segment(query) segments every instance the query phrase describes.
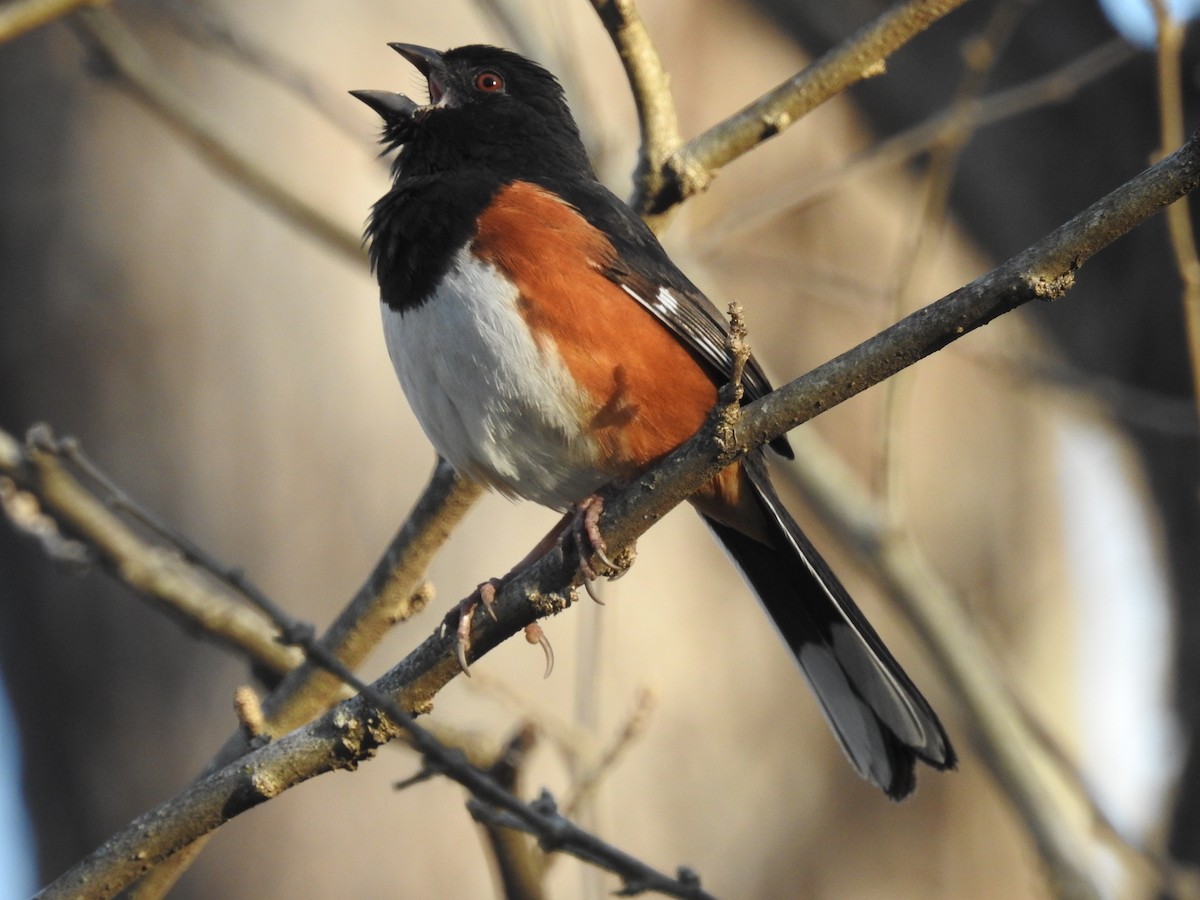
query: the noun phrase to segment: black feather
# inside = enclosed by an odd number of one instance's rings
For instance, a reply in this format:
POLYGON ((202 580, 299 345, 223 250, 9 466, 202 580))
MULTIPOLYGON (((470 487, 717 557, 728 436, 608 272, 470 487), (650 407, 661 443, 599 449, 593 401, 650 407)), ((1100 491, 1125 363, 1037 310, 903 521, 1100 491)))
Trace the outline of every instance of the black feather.
POLYGON ((896 801, 905 798, 915 787, 914 765, 918 759, 940 770, 954 767, 957 757, 935 712, 905 673, 817 551, 786 510, 770 482, 761 452, 746 458, 746 469, 770 528, 770 546, 705 516, 706 522, 745 575, 805 673, 825 715, 854 768, 896 801))

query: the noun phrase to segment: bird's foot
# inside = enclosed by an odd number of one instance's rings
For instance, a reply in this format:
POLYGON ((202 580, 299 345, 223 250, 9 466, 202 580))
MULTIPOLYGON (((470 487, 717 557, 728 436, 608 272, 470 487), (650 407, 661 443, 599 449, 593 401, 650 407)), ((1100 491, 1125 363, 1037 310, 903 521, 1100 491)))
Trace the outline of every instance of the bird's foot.
MULTIPOLYGON (((455 656, 464 674, 470 676, 468 657, 471 644, 471 630, 476 612, 481 606, 494 622, 498 620, 495 611, 495 595, 507 579, 492 578, 478 586, 472 594, 452 608, 441 625, 442 635, 453 627, 455 656)), ((525 635, 528 643, 540 645, 547 661, 544 676, 548 678, 554 668, 554 652, 549 640, 537 622, 526 625, 525 635)))
POLYGON ((636 547, 632 546, 618 555, 616 561, 609 556, 607 546, 599 527, 599 520, 604 508, 604 493, 597 492, 580 501, 576 506, 572 522, 568 530, 578 552, 580 577, 583 585, 592 600, 604 606, 593 585, 601 575, 616 581, 629 570, 636 555, 636 547), (591 564, 592 557, 599 561, 606 571, 599 571, 591 564))
POLYGON ((492 578, 478 585, 474 592, 451 609, 441 625, 441 631, 443 635, 452 628, 454 632, 454 646, 456 658, 465 675, 470 676, 470 670, 467 658, 471 643, 471 629, 476 611, 481 605, 495 622, 496 618, 494 606, 496 592, 505 582, 501 579, 492 578))

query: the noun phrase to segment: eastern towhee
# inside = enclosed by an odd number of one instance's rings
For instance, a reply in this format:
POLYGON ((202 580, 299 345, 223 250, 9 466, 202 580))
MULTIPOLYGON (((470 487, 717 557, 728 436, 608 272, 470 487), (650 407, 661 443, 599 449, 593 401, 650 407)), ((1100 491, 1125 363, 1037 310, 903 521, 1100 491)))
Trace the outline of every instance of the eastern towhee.
MULTIPOLYGON (((382 117, 384 147, 396 153, 392 189, 375 204, 367 229, 371 263, 380 283, 385 336, 391 359, 414 413, 436 449, 459 473, 511 495, 566 512, 605 486, 637 477, 699 430, 717 401, 717 389, 732 373, 726 321, 714 305, 678 270, 644 222, 596 179, 558 81, 540 65, 511 52, 480 44, 443 51, 391 43, 428 81, 429 104, 420 106, 401 94, 379 91, 352 92, 382 117)), ((742 570, 797 659, 855 770, 897 800, 914 790, 916 759, 942 770, 955 765, 955 754, 936 715, 783 506, 769 478, 761 449, 724 471, 690 501, 742 570)), ((750 359, 742 379, 746 403, 772 390, 757 361, 750 359)), ((787 458, 793 455, 785 438, 770 445, 787 458)))

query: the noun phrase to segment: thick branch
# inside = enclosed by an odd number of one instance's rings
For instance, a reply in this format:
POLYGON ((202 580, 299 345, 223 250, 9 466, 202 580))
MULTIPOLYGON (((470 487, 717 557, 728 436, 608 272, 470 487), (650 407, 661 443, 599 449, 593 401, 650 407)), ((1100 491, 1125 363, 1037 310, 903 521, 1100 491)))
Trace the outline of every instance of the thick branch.
POLYGON ((319 720, 209 776, 172 801, 143 816, 42 892, 37 897, 110 897, 156 863, 181 849, 179 825, 192 835, 185 840, 193 843, 227 820, 314 775, 340 768, 352 769, 384 743, 406 732, 412 746, 422 754, 429 773, 447 776, 472 791, 472 814, 509 828, 516 828, 537 835, 543 849, 569 853, 621 876, 627 896, 649 890, 676 897, 710 900, 692 871, 681 868, 673 879, 585 831, 560 814, 554 801, 545 791, 537 801, 526 805, 468 760, 460 750, 446 747, 410 717, 414 702, 422 709, 429 701, 402 688, 395 694, 388 692, 389 676, 404 667, 407 660, 378 682, 367 686, 310 636, 311 629, 300 625, 267 600, 266 610, 289 639, 302 644, 310 660, 361 692, 319 720))
POLYGON ((173 617, 183 621, 202 635, 248 656, 257 666, 279 675, 294 669, 303 659, 298 652, 277 643, 278 631, 260 614, 246 605, 242 596, 194 566, 173 549, 145 539, 71 473, 56 452, 48 430, 42 425, 31 431, 29 443, 23 447, 13 438, 0 430, 0 442, 6 450, 0 453, 0 475, 11 479, 16 488, 29 492, 65 531, 85 542, 92 552, 123 583, 173 617))

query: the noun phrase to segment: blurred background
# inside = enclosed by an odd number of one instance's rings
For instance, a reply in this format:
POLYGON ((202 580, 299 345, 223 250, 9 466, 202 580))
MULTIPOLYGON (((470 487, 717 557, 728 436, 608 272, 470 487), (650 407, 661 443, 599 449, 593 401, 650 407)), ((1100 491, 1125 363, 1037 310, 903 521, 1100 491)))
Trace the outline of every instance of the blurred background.
MULTIPOLYGON (((217 557, 240 568, 295 614, 324 626, 353 594, 424 485, 435 461, 396 384, 380 333, 377 289, 362 260, 319 241, 218 172, 121 86, 68 17, 0 46, 0 428, 18 435, 40 420, 72 436, 129 492, 217 557)), ((1200 863, 1200 653, 1197 421, 1175 268, 1161 217, 1099 254, 1064 300, 1009 316, 809 424, 914 537, 1002 667, 1005 683, 1084 780, 1103 813, 1130 846, 1200 863)), ((663 870, 691 864, 714 894, 733 897, 1049 897, 1033 841, 964 729, 956 699, 903 616, 795 492, 791 504, 901 661, 940 712, 963 758, 956 774, 921 773, 916 797, 897 806, 853 776, 788 654, 734 571, 687 509, 644 536, 633 572, 592 603, 543 623, 558 655, 549 681, 536 649, 510 641, 440 693, 433 719, 499 742, 523 721, 602 750, 639 710, 639 732, 607 775, 586 820, 607 839, 663 870)), ((795 377, 1019 251, 1143 168, 1159 150, 1154 53, 1124 42, 1095 0, 974 0, 898 52, 885 75, 860 85, 730 167, 675 218, 663 239, 679 264, 721 306, 734 297, 746 307, 753 346, 777 383, 795 377), (972 97, 995 98, 987 124, 931 141, 926 124, 972 97)), ((344 91, 380 87, 425 97, 421 78, 385 45, 396 40, 439 47, 482 41, 516 46, 560 74, 607 185, 626 196, 638 139, 633 108, 613 45, 584 0, 231 3, 214 0, 120 0, 112 6, 170 83, 210 118, 221 136, 353 235, 388 184, 371 113, 344 91)), ((4 788, 18 823, 0 837, 2 891, 19 897, 58 874, 128 820, 184 788, 234 729, 232 691, 253 679, 245 662, 182 630, 102 574, 57 569, 33 542, 0 527, 0 663, 12 717, 0 716, 4 788)), ((437 779, 396 794, 390 785, 417 769, 413 755, 390 747, 356 773, 320 777, 228 824, 179 883, 175 897, 488 897, 494 890, 486 854, 455 785, 437 779)), ((645 0, 639 5, 670 73, 685 138, 735 112, 885 9, 875 0, 645 0)), ((377 676, 423 639, 475 583, 508 570, 552 523, 553 513, 489 496, 477 505, 429 571, 439 600, 388 638, 364 671, 377 676)), ((1083 822, 1092 866, 1113 897, 1150 892, 1098 819, 1083 822)), ((564 858, 550 870, 550 897, 598 897, 618 885, 564 858)), ((527 790, 570 791, 569 769, 546 737, 525 776, 527 790)), ((1196 109, 1196 53, 1186 45, 1182 67, 1185 110, 1196 109)))

